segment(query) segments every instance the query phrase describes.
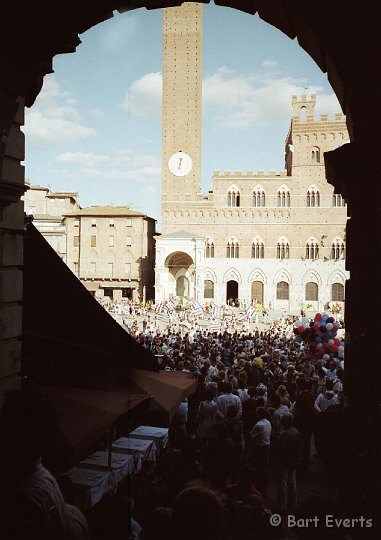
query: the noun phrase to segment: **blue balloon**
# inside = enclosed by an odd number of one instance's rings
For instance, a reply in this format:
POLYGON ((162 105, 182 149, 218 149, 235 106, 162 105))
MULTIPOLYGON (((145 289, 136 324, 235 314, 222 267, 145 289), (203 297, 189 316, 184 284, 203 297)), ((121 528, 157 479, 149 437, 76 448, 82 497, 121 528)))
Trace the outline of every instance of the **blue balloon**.
POLYGON ((316 336, 314 340, 316 343, 321 343, 322 339, 320 338, 322 337, 316 336))
POLYGON ((320 326, 321 330, 326 329, 326 323, 322 321, 320 324, 320 326))
POLYGON ((329 317, 329 315, 325 314, 322 316, 322 319, 325 323, 329 317))
POLYGON ((298 343, 300 343, 302 340, 301 336, 299 335, 298 334, 295 338, 295 341, 298 343))

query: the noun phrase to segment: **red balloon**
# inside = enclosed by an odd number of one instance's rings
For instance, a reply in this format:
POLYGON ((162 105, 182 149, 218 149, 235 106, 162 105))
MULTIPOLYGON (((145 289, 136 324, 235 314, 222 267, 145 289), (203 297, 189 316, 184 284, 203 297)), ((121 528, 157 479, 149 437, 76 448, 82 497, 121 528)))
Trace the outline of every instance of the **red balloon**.
POLYGON ((317 322, 321 321, 322 317, 322 314, 318 313, 317 313, 314 318, 314 321, 317 322))
POLYGON ((298 330, 300 334, 304 332, 305 331, 305 327, 304 326, 300 326, 299 325, 298 330))
POLYGON ((319 322, 315 322, 313 326, 313 327, 315 330, 319 330, 320 329, 320 325, 319 322))
POLYGON ((339 346, 340 342, 340 340, 336 338, 334 338, 334 344, 338 346, 339 346))
POLYGON ((337 346, 336 344, 332 346, 332 351, 334 352, 338 352, 338 344, 337 346))

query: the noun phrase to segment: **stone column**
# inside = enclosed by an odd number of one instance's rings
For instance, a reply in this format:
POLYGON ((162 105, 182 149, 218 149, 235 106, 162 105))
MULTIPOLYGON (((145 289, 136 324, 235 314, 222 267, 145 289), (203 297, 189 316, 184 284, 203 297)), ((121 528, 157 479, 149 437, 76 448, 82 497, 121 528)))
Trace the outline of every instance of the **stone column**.
POLYGON ((20 199, 26 189, 24 182, 24 168, 20 162, 24 160, 24 136, 20 128, 24 121, 24 103, 22 99, 13 99, 0 93, 0 109, 2 113, 0 120, 0 255, 0 408, 5 390, 20 388, 20 380, 19 376, 21 355, 22 309, 23 280, 22 278, 24 215, 23 203, 20 199))
POLYGON ((378 149, 367 144, 346 144, 331 152, 325 154, 328 181, 335 187, 335 192, 343 195, 348 205, 348 218, 346 232, 346 268, 351 274, 346 283, 345 302, 345 324, 346 328, 345 353, 345 391, 346 405, 352 415, 363 421, 374 413, 381 397, 380 378, 380 354, 381 288, 379 255, 381 251, 381 173, 378 149))

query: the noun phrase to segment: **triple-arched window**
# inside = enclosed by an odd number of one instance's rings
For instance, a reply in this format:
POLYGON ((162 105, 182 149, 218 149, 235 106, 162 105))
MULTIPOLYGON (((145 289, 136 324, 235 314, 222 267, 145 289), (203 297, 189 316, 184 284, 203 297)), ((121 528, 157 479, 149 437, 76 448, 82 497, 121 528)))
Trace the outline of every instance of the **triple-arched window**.
POLYGON ((226 249, 226 257, 229 258, 239 258, 239 244, 237 240, 235 239, 230 239, 227 244, 226 249))
POLYGON ((229 189, 227 196, 227 206, 230 207, 239 207, 240 205, 240 191, 238 187, 236 186, 231 186, 229 189))
POLYGON ((280 207, 290 207, 290 193, 289 189, 285 186, 281 186, 278 190, 277 199, 277 206, 280 207))
POLYGON ((307 193, 306 206, 309 207, 319 207, 320 205, 320 193, 317 187, 315 186, 310 186, 308 189, 307 193))
POLYGON ((278 241, 277 246, 277 258, 280 259, 288 259, 289 257, 289 244, 287 240, 286 239, 282 239, 278 241))
POLYGON ((306 247, 305 258, 313 260, 318 259, 319 255, 319 246, 317 240, 313 238, 311 238, 306 242, 306 247))
POLYGON ((332 242, 331 247, 331 259, 336 260, 343 259, 345 255, 345 246, 344 242, 341 238, 337 238, 332 242))
POLYGON ((251 257, 256 259, 260 258, 264 258, 264 245, 263 241, 259 238, 257 238, 253 241, 252 246, 252 250, 251 257))
POLYGON ((265 207, 265 194, 264 189, 260 186, 256 186, 253 191, 253 202, 252 200, 253 207, 265 207))

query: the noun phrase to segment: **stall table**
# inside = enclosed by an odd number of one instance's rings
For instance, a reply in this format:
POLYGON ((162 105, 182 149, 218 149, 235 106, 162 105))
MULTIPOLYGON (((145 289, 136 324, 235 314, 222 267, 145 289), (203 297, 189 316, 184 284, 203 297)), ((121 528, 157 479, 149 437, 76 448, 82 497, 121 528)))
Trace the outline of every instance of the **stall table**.
POLYGON ((146 440, 150 440, 154 442, 156 446, 157 455, 159 455, 162 451, 168 444, 168 428, 157 427, 153 426, 146 426, 144 425, 137 428, 129 434, 129 438, 139 439, 146 440))

